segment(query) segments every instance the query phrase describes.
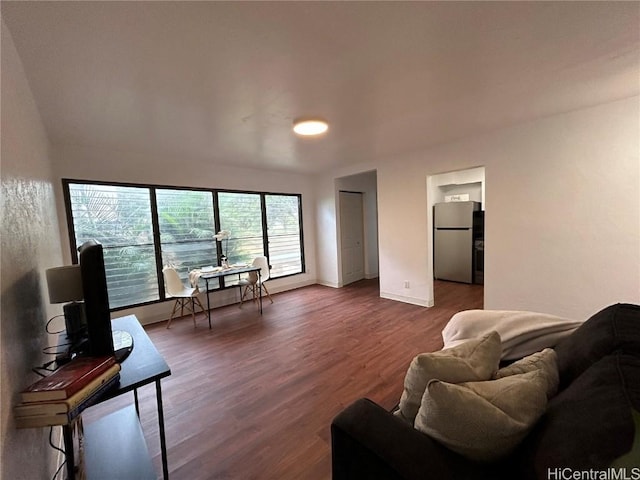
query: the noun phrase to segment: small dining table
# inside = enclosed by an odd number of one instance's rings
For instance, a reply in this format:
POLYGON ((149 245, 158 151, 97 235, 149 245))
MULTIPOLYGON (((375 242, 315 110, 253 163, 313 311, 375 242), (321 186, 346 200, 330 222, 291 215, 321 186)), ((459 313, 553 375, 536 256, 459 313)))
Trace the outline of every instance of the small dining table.
POLYGON ((205 284, 207 304, 207 311, 209 326, 211 330, 211 314, 210 299, 209 295, 212 290, 209 287, 209 282, 215 279, 223 278, 228 276, 237 275, 239 280, 242 274, 253 272, 256 272, 258 276, 257 284, 259 289, 259 299, 260 313, 262 316, 262 295, 261 272, 260 267, 252 266, 244 266, 236 267, 232 266, 228 268, 217 267, 211 271, 200 271, 200 278, 204 280, 205 284))

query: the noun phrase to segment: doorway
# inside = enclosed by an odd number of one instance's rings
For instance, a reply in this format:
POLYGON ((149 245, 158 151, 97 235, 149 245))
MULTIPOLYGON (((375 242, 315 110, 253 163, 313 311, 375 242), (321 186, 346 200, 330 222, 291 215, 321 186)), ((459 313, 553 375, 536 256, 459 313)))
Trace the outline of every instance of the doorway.
POLYGON ((427 221, 429 236, 430 275, 432 283, 431 297, 431 305, 440 304, 439 300, 446 301, 446 284, 458 285, 460 291, 479 292, 483 295, 484 287, 484 221, 485 199, 485 167, 479 167, 474 168, 437 174, 427 178, 427 188, 428 208, 427 221), (471 270, 472 281, 459 283, 434 279, 434 265, 435 261, 434 252, 435 241, 434 230, 434 205, 439 203, 458 202, 478 202, 480 211, 474 213, 472 221, 466 222, 466 224, 472 223, 471 239, 464 244, 470 250, 464 254, 470 266, 464 270, 471 270))
POLYGON ((341 261, 342 273, 342 284, 346 285, 365 278, 364 259, 364 226, 363 203, 363 194, 358 192, 339 191, 340 213, 341 261))

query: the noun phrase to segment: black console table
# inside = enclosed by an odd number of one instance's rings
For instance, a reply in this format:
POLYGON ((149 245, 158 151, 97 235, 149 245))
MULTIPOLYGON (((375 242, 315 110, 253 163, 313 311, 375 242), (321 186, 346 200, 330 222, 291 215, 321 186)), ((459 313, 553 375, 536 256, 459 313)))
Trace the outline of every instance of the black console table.
MULTIPOLYGON (((161 379, 170 375, 171 371, 167 363, 157 350, 135 316, 130 315, 112 320, 112 330, 122 330, 132 335, 134 343, 132 353, 121 363, 120 384, 100 398, 99 402, 133 391, 135 407, 127 407, 84 426, 85 436, 85 464, 87 480, 126 479, 157 479, 146 446, 139 422, 139 409, 137 388, 155 382, 163 474, 165 480, 169 479, 162 398, 161 379)), ((63 432, 67 457, 67 473, 69 479, 74 479, 71 429, 65 425, 63 432)))

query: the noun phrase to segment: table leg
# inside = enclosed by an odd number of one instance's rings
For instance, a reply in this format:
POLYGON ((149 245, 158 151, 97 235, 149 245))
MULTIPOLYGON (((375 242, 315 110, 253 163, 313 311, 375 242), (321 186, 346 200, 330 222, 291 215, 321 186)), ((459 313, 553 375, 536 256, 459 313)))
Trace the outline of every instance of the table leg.
POLYGON ((208 317, 209 329, 211 329, 211 316, 210 307, 209 286, 209 282, 208 278, 205 278, 205 283, 207 302, 207 313, 208 317))
POLYGON ((134 400, 136 412, 138 417, 140 417, 139 406, 139 401, 138 396, 137 389, 135 389, 133 390, 134 396, 134 400))
POLYGON ((259 294, 260 312, 262 316, 263 311, 262 306, 263 308, 262 301, 263 303, 262 296, 262 287, 261 274, 261 270, 258 270, 258 276, 259 290, 259 294))
POLYGON ((159 378, 156 382, 156 388, 157 404, 158 412, 159 432, 161 449, 161 453, 163 472, 163 478, 167 480, 169 479, 167 453, 165 431, 162 397, 161 384, 159 378))

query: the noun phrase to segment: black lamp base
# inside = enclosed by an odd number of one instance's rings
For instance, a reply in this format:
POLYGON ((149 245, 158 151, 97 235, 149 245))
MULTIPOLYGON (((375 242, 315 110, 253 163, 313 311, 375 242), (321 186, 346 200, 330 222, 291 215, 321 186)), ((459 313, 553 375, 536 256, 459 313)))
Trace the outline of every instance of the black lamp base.
POLYGON ((67 337, 73 343, 77 342, 77 341, 87 337, 87 326, 84 303, 80 302, 72 302, 64 305, 63 310, 65 321, 65 325, 67 337))

